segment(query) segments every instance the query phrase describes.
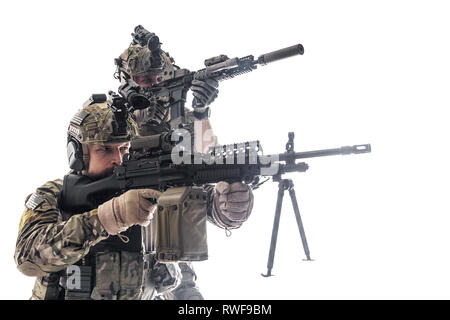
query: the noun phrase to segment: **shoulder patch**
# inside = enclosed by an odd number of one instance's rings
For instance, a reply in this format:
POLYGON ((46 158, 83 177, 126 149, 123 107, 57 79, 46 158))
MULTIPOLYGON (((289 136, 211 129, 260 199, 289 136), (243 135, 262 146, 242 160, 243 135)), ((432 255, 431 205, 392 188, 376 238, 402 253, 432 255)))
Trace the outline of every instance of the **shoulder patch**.
POLYGON ((38 193, 33 193, 29 198, 25 204, 26 207, 31 210, 35 210, 45 199, 43 196, 36 194, 38 193))

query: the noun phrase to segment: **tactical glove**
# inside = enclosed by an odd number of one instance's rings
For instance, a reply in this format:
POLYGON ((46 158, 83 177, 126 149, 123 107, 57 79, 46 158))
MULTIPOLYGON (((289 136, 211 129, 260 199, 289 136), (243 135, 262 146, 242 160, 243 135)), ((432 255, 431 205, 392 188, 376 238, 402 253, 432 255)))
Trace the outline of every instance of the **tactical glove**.
POLYGON ((220 221, 221 226, 228 229, 237 228, 241 226, 243 222, 247 220, 250 215, 253 205, 253 194, 251 189, 245 184, 238 182, 232 184, 222 181, 216 184, 214 195, 214 200, 212 213, 215 219, 220 221))
POLYGON ((133 190, 130 190, 119 196, 111 199, 98 207, 98 216, 101 223, 109 235, 115 235, 127 230, 130 226, 138 224, 143 226, 147 226, 152 218, 155 210, 157 206, 149 199, 158 199, 161 193, 158 191, 151 189, 137 189, 133 190))
POLYGON ((218 88, 217 90, 219 84, 217 80, 213 79, 206 79, 204 80, 193 80, 192 82, 191 89, 193 93, 194 98, 192 104, 194 111, 194 115, 199 119, 205 119, 208 115, 208 110, 207 106, 214 101, 218 94, 218 88))

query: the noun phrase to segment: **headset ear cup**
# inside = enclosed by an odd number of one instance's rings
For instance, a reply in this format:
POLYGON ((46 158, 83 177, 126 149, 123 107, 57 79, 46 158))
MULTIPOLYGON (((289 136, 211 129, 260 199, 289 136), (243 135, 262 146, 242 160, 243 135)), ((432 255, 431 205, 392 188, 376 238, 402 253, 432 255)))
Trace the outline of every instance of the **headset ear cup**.
POLYGON ((67 154, 69 165, 70 168, 76 171, 82 171, 84 167, 83 156, 82 147, 80 142, 79 142, 74 139, 69 138, 69 140, 67 146, 67 154))

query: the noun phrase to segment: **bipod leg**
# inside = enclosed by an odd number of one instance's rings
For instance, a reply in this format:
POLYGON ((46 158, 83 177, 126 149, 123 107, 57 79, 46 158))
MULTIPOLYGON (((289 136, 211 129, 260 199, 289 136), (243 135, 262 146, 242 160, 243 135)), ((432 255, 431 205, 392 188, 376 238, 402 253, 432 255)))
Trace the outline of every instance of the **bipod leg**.
POLYGON ((279 183, 278 193, 274 220, 271 240, 270 249, 267 266, 267 274, 260 274, 265 277, 269 277, 273 275, 271 273, 273 266, 275 253, 277 240, 278 231, 279 227, 281 211, 284 194, 286 187, 285 180, 280 180, 279 183))
POLYGON ((295 193, 293 181, 289 179, 285 179, 287 180, 289 184, 288 188, 295 215, 303 246, 305 254, 307 258, 306 260, 311 261, 309 248, 308 245, 301 217, 295 193))

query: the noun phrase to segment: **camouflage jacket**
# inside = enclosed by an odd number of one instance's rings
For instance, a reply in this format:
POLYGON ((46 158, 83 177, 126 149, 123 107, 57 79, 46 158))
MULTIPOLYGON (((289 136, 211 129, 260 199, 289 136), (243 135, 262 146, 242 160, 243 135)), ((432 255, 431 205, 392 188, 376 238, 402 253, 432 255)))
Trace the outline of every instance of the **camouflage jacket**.
POLYGON ((27 275, 34 276, 59 271, 76 262, 88 253, 90 247, 109 236, 97 217, 97 209, 71 217, 68 221, 63 221, 62 215, 58 207, 58 197, 62 187, 62 180, 58 179, 46 183, 26 198, 25 209, 19 224, 19 233, 16 245, 15 259, 20 271, 27 275))
POLYGON ((45 292, 49 283, 57 279, 56 275, 65 271, 68 266, 73 265, 84 258, 92 247, 109 236, 99 221, 96 209, 76 215, 65 221, 58 207, 58 199, 62 186, 62 180, 58 179, 46 183, 35 191, 36 192, 28 196, 25 203, 25 210, 20 220, 19 231, 14 258, 19 270, 27 276, 38 276, 33 293, 33 298, 37 299, 54 298, 58 297, 49 297, 49 294, 60 295, 58 284, 53 283, 54 287, 51 292, 45 292))

